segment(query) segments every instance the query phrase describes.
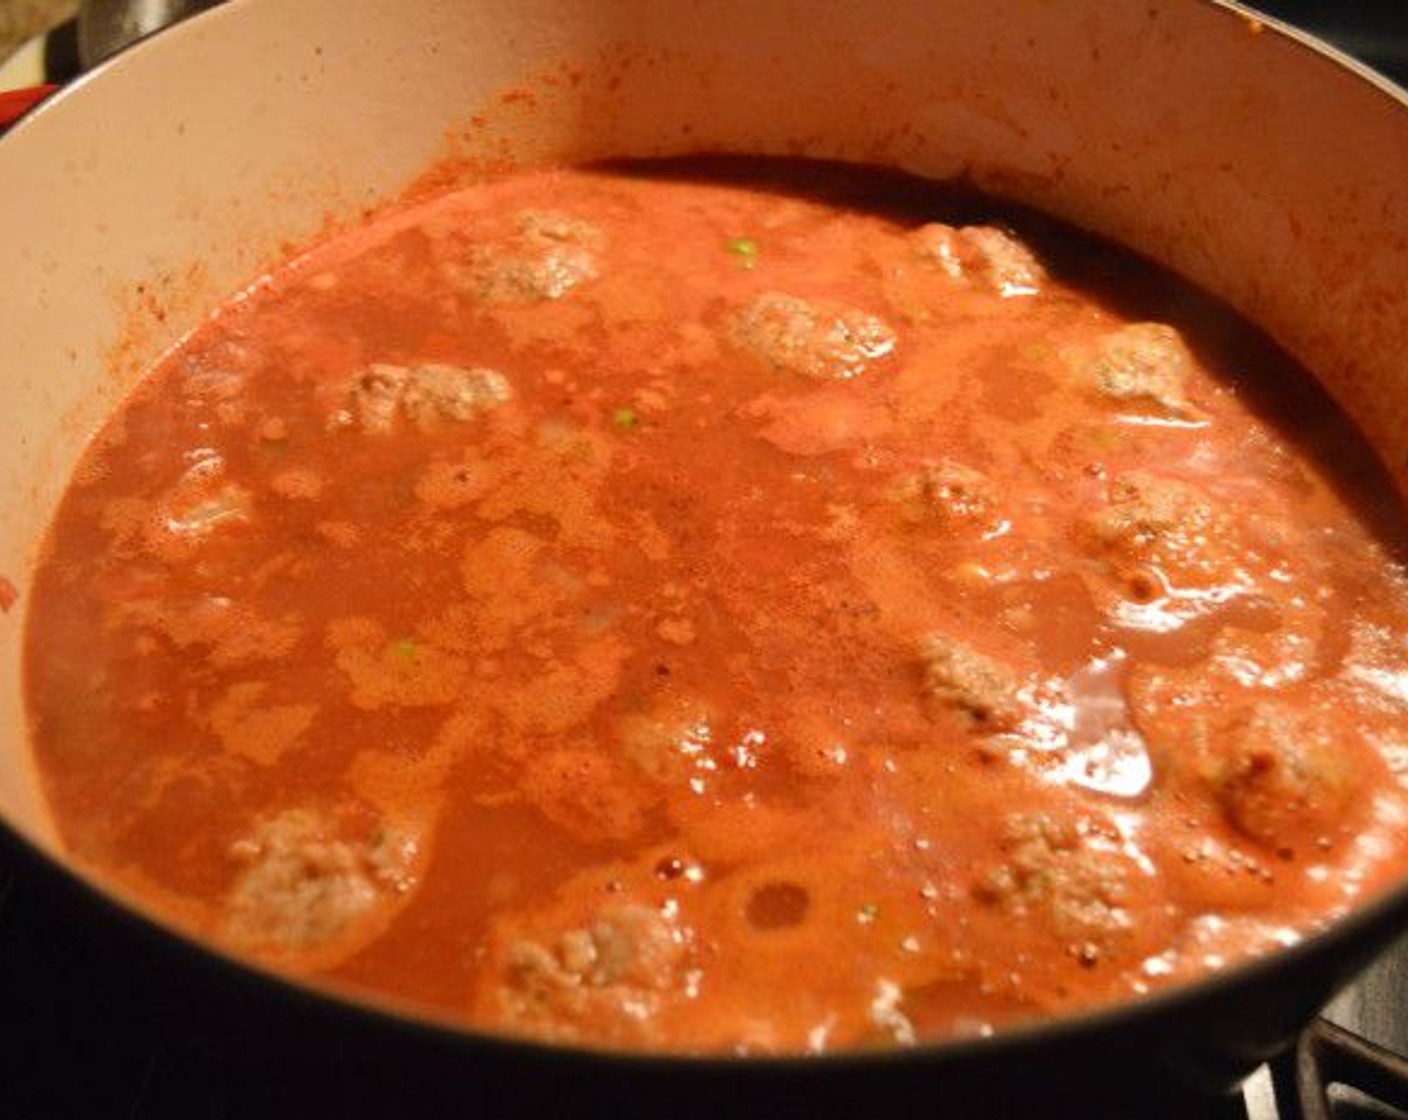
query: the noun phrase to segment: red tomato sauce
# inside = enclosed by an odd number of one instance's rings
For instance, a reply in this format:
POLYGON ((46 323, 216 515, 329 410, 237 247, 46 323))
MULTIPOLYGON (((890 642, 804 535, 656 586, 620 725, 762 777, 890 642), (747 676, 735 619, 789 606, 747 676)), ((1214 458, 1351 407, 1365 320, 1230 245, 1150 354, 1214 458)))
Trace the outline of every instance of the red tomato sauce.
POLYGON ((395 995, 488 1029, 594 1046, 760 1053, 914 1044, 1125 1000, 1294 941, 1402 878, 1408 863, 1408 609, 1397 502, 1360 439, 1299 369, 1224 309, 1133 257, 1036 217, 897 176, 828 166, 726 161, 527 173, 390 212, 284 265, 230 302, 157 366, 96 439, 58 512, 29 606, 27 677, 35 753, 63 838, 77 857, 187 931, 268 966, 395 995))

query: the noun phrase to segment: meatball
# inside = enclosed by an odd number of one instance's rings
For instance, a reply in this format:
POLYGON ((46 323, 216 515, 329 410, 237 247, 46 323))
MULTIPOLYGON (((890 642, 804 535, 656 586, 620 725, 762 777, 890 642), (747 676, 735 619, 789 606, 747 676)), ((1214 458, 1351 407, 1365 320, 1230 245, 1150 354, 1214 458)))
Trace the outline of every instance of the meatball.
POLYGON ((1082 531, 1094 549, 1112 559, 1140 598, 1153 596, 1165 578, 1173 583, 1199 586, 1234 581, 1239 570, 1236 532, 1228 519, 1202 490, 1190 484, 1143 471, 1131 471, 1118 476, 1110 486, 1107 504, 1082 522, 1082 531))
POLYGON ((558 211, 524 210, 514 216, 512 232, 505 237, 473 245, 465 263, 452 269, 452 277, 480 301, 491 304, 525 305, 558 299, 598 274, 598 251, 605 240, 600 230, 592 224, 558 211))
POLYGON ((1186 385, 1193 360, 1179 333, 1172 327, 1158 323, 1146 322, 1129 325, 1106 335, 1092 352, 1078 360, 1079 372, 1099 396, 1112 401, 1152 410, 1172 418, 1190 420, 1203 415, 1188 401, 1186 385))
POLYGON ((967 644, 942 634, 932 634, 921 640, 922 694, 930 709, 958 717, 967 726, 987 731, 1011 730, 1022 718, 1017 675, 1008 666, 975 650, 967 644))
POLYGON ((507 1028, 553 1040, 620 1043, 649 1041, 652 1019, 682 985, 688 935, 658 909, 631 903, 605 907, 593 920, 544 939, 516 939, 505 945, 490 991, 482 994, 494 1019, 507 1028))
POLYGON ((1373 761, 1372 752, 1338 721, 1313 707, 1301 706, 1285 700, 1260 700, 1237 710, 1210 738, 1206 775, 1229 819, 1242 833, 1289 859, 1329 844, 1354 823, 1373 761))
POLYGON ((333 428, 357 425, 365 432, 389 433, 401 419, 427 430, 441 420, 463 422, 508 400, 511 394, 509 383, 499 372, 483 368, 465 368, 431 363, 411 367, 376 363, 355 378, 347 391, 347 405, 333 414, 329 423, 333 428))
POLYGON ((236 947, 277 963, 327 968, 364 946, 384 929, 417 883, 421 847, 415 836, 360 819, 354 814, 295 807, 258 822, 249 836, 233 844, 230 855, 243 866, 227 896, 220 935, 236 947))
POLYGON ((334 414, 330 425, 345 426, 357 421, 364 431, 379 433, 391 430, 400 410, 400 404, 409 371, 403 367, 377 363, 359 375, 348 390, 347 396, 351 407, 334 414))
POLYGON ((478 368, 465 369, 448 365, 426 364, 411 369, 401 404, 402 409, 407 418, 421 427, 427 427, 440 419, 466 422, 480 412, 507 401, 510 396, 510 387, 503 375, 490 369, 478 368))
POLYGON ((897 496, 902 516, 911 523, 931 526, 947 533, 985 533, 993 531, 1000 523, 998 492, 989 477, 952 459, 926 464, 916 473, 903 479, 898 489, 897 496))
POLYGON ((1117 478, 1111 487, 1107 507, 1089 523, 1095 539, 1105 546, 1138 555, 1157 549, 1167 543, 1196 538, 1212 520, 1211 506, 1201 492, 1191 485, 1140 471, 1131 471, 1117 478))
POLYGON ((942 270, 955 279, 970 279, 994 290, 1003 297, 1026 296, 1038 293, 1046 278, 1045 270, 1031 250, 1013 235, 996 227, 986 226, 955 228, 939 223, 930 223, 919 228, 911 237, 921 260, 942 270))
POLYGON ((893 352, 896 342, 895 334, 883 321, 867 313, 821 301, 809 301, 776 292, 761 294, 729 320, 728 335, 735 345, 777 369, 817 380, 847 380, 859 375, 875 361, 893 352))
POLYGON ((1001 841, 1003 859, 975 883, 975 897, 1016 916, 1035 918, 1058 938, 1076 944, 1081 952, 1098 954, 1100 946, 1130 928, 1132 922, 1125 908, 1136 866, 1111 843, 1100 843, 1100 829, 1090 820, 1039 814, 1013 814, 1006 822, 1001 841))

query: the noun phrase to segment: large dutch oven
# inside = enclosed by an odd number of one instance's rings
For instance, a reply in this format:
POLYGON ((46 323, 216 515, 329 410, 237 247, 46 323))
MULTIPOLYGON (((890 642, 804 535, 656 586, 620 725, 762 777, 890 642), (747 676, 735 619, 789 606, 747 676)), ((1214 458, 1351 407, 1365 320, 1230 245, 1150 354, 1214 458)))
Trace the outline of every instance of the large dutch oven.
POLYGON ((161 927, 68 860, 55 839, 28 756, 19 675, 27 576, 45 525, 84 441, 151 359, 283 250, 396 195, 429 170, 709 151, 801 154, 891 165, 939 179, 956 178, 1130 245, 1223 297, 1313 369, 1363 428, 1401 488, 1408 480, 1408 105, 1402 93, 1307 42, 1217 0, 894 0, 880 7, 858 0, 236 0, 120 57, 52 99, 0 141, 0 648, 0 812, 4 847, 105 967, 102 998, 135 1001, 195 1037, 216 1039, 276 1073, 287 1059, 322 1070, 342 1101, 413 1116, 437 1103, 453 1114, 534 1116, 613 1109, 619 1114, 852 1116, 909 1110, 935 1116, 1067 1114, 1070 1090, 1114 1069, 1114 1089, 1221 1091, 1291 1039, 1332 993, 1408 925, 1408 884, 1302 944, 1177 991, 1077 1019, 903 1052, 784 1060, 619 1056, 484 1037, 399 1007, 259 973, 161 927))

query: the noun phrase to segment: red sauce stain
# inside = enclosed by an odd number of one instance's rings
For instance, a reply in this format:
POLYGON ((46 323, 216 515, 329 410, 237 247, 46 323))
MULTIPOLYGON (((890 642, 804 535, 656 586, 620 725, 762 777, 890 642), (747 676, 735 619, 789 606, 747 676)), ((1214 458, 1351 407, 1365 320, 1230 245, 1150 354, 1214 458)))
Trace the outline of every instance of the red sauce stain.
POLYGON ((14 583, 4 576, 0 576, 0 612, 8 613, 18 600, 19 592, 14 583))

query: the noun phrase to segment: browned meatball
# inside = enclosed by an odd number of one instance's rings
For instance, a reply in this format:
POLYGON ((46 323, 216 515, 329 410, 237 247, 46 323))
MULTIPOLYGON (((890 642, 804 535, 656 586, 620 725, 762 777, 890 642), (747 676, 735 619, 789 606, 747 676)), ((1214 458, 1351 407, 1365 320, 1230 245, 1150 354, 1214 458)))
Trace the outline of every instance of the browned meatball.
POLYGON ((1301 856, 1333 844, 1357 818, 1356 803, 1362 803, 1377 757, 1342 720, 1333 721, 1319 709, 1269 699, 1249 704, 1233 713, 1230 719, 1212 732, 1207 775, 1227 815, 1242 833, 1286 857, 1301 856))
POLYGON ((912 524, 932 527, 948 534, 980 534, 990 532, 1000 524, 999 495, 996 487, 986 475, 959 462, 946 459, 926 464, 913 474, 905 477, 896 490, 901 515, 912 524))
POLYGON ((553 1040, 619 1043, 647 1041, 652 1035, 654 1015, 683 987, 687 935, 658 909, 634 903, 604 907, 594 918, 541 939, 519 938, 503 946, 492 983, 479 996, 489 1015, 503 1027, 553 1040))
POLYGON ((360 819, 357 814, 298 807, 259 821, 248 836, 234 844, 230 855, 243 866, 226 899, 219 937, 229 945, 296 966, 326 968, 356 951, 382 932, 418 882, 423 847, 411 833, 360 819))
POLYGON ((976 897, 1020 919, 1042 926, 1070 951, 1091 964, 1133 927, 1127 905, 1131 903, 1138 867, 1091 820, 1047 814, 1016 814, 1007 819, 1002 836, 1003 861, 989 869, 973 888, 976 897))
POLYGON ((1046 279, 1045 270, 1030 249, 1010 233, 992 226, 980 226, 956 228, 939 223, 928 223, 914 232, 912 240, 921 261, 938 268, 957 280, 974 280, 1005 297, 1033 295, 1040 291, 1046 279))
POLYGON ((596 225, 557 211, 529 209, 514 215, 512 232, 500 238, 475 243, 469 250, 467 261, 450 269, 453 280, 485 304, 524 305, 559 299, 598 274, 598 252, 605 239, 596 225))
POLYGON ((1076 361, 1078 373, 1101 398, 1177 419, 1192 420, 1203 415, 1188 399, 1186 385, 1194 360, 1176 329, 1163 324, 1145 322, 1125 326, 1105 336, 1092 352, 1080 356, 1076 361))
POLYGON ((346 406, 334 412, 328 421, 331 428, 356 426, 369 433, 388 433, 403 419, 423 428, 429 428, 440 420, 466 421, 481 412, 506 401, 511 394, 508 381, 497 371, 481 368, 468 369, 433 363, 407 367, 381 363, 375 363, 354 378, 348 389, 346 406))
POLYGON ((861 374, 872 362, 889 354, 895 348, 895 335, 889 326, 873 315, 821 301, 810 301, 786 294, 773 292, 761 294, 730 319, 729 334, 734 344, 777 369, 817 380, 846 380, 861 374))
POLYGON ((932 710, 953 715, 969 726, 986 731, 1008 730, 1020 723, 1023 714, 1019 698, 1019 680, 1011 668, 956 639, 942 634, 931 634, 920 642, 923 697, 932 710))

